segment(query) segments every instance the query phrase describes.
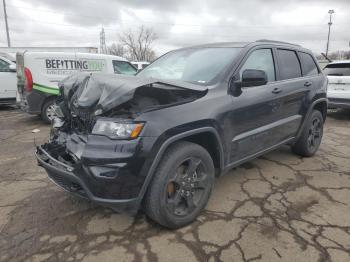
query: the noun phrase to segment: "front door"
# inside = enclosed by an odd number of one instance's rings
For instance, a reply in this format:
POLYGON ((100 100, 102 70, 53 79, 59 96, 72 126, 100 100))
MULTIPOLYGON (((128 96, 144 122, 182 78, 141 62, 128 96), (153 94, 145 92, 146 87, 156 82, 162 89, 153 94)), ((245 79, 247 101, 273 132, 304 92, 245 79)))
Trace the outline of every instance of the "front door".
POLYGON ((249 69, 264 70, 269 81, 266 85, 250 87, 243 87, 240 95, 233 98, 233 110, 230 117, 233 132, 230 133, 231 145, 230 160, 231 164, 235 163, 262 151, 274 145, 276 141, 274 138, 279 114, 281 109, 283 95, 280 92, 279 86, 276 82, 275 58, 272 49, 268 48, 263 48, 252 51, 239 69, 239 74, 241 78, 244 70, 249 69))

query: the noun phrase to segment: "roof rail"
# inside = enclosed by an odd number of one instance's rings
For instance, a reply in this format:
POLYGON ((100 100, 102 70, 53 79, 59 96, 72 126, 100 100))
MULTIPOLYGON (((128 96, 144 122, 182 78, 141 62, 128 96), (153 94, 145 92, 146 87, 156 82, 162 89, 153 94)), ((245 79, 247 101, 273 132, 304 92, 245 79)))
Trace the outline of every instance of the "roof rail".
POLYGON ((270 43, 283 44, 287 44, 289 45, 301 47, 300 45, 286 42, 273 40, 263 39, 261 39, 254 42, 266 42, 270 43))

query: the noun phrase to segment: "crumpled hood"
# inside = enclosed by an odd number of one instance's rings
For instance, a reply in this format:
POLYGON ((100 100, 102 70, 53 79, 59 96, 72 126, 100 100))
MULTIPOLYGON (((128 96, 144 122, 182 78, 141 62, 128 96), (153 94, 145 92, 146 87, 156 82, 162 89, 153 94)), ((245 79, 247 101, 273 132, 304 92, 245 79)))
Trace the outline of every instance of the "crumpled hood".
POLYGON ((88 108, 94 106, 95 110, 100 109, 102 113, 114 108, 132 99, 137 88, 154 84, 158 84, 192 90, 192 91, 205 92, 207 91, 207 87, 180 81, 165 81, 163 80, 116 74, 115 75, 98 73, 78 73, 70 76, 61 81, 59 84, 60 89, 63 94, 65 100, 69 105, 73 102, 75 107, 88 108))

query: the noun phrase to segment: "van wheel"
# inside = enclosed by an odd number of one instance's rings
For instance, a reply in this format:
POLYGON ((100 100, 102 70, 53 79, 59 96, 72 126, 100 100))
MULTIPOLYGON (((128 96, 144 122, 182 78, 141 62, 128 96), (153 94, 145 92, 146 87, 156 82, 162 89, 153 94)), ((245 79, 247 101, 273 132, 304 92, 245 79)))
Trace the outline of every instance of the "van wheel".
POLYGON ((314 110, 312 113, 310 118, 306 124, 303 131, 301 135, 297 141, 292 148, 293 152, 301 156, 306 157, 310 157, 314 155, 317 151, 321 143, 322 138, 323 134, 323 126, 324 122, 323 117, 320 111, 314 110))
POLYGON ((42 108, 41 115, 42 120, 46 123, 50 124, 52 120, 56 115, 54 108, 55 100, 54 98, 51 98, 47 99, 42 108))
POLYGON ((145 198, 144 207, 146 214, 153 220, 166 227, 174 229, 184 226, 192 222, 206 205, 208 201, 214 182, 214 177, 215 171, 212 158, 204 148, 194 143, 182 141, 174 144, 166 151, 155 173, 145 198))

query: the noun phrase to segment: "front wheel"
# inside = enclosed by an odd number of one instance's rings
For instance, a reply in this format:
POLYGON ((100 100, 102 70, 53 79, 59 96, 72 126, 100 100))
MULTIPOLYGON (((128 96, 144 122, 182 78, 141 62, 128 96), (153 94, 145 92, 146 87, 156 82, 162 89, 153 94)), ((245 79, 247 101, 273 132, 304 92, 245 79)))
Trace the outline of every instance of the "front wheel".
POLYGON ((295 144, 292 148, 293 152, 301 156, 305 157, 309 157, 314 155, 317 151, 320 145, 322 139, 323 133, 323 126, 324 122, 323 117, 320 111, 314 110, 312 113, 310 118, 306 124, 303 130, 301 135, 295 144))
POLYGON ((182 141, 173 145, 166 151, 155 173, 145 198, 144 206, 146 214, 153 220, 166 227, 174 229, 184 226, 192 222, 206 205, 208 201, 214 182, 215 172, 213 162, 209 153, 202 147, 193 143, 182 141))

